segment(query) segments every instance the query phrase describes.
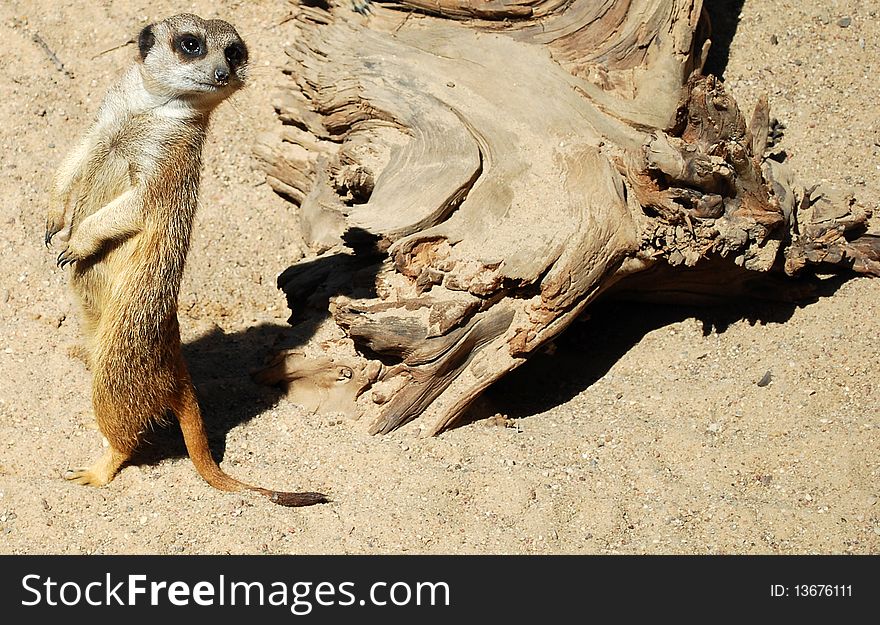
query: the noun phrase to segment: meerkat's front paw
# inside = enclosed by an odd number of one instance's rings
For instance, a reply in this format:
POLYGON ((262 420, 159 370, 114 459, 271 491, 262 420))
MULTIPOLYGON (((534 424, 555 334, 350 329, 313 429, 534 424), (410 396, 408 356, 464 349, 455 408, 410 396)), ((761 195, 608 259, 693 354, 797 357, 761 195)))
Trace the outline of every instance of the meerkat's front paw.
POLYGON ((74 262, 83 260, 91 256, 97 252, 97 245, 90 245, 86 237, 82 237, 78 231, 76 236, 71 239, 63 251, 57 257, 57 265, 62 268, 74 262))
POLYGON ((81 256, 69 246, 60 252, 56 260, 56 263, 59 268, 63 268, 67 265, 79 260, 82 260, 86 256, 81 256))
POLYGON ((59 241, 66 242, 69 240, 71 232, 71 224, 67 221, 65 212, 60 210, 52 210, 47 217, 44 241, 47 249, 52 242, 53 238, 57 235, 59 241))

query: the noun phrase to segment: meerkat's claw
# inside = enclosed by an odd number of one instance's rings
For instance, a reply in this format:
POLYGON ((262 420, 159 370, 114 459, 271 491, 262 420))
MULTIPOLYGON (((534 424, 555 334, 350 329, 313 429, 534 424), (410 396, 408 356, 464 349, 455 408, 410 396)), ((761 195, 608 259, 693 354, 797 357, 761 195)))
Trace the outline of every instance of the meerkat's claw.
POLYGON ((55 236, 60 230, 60 228, 55 227, 53 223, 47 221, 45 232, 44 241, 48 249, 52 241, 55 236))
POLYGON ((82 246, 75 245, 71 243, 67 245, 63 251, 59 253, 56 261, 58 266, 62 268, 76 261, 82 260, 92 254, 92 250, 82 248, 82 246))
POLYGON ((70 252, 68 248, 59 253, 56 262, 57 266, 61 268, 75 261, 76 260, 70 252))

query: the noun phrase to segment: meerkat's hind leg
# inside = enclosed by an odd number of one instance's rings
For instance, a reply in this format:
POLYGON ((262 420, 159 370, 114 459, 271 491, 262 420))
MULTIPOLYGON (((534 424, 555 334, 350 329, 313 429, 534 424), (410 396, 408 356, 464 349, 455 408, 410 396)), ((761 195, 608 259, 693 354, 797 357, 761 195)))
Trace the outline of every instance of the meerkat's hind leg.
POLYGON ((105 452, 91 467, 69 470, 64 475, 65 479, 81 485, 96 486, 103 486, 111 481, 125 462, 130 458, 130 454, 116 449, 110 446, 105 452))

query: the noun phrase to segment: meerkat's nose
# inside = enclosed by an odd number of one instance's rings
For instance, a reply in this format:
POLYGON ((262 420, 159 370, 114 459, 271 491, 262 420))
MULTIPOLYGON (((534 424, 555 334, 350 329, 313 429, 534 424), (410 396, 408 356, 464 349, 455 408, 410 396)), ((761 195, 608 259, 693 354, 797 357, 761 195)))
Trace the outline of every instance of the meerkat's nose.
POLYGON ((222 84, 227 84, 230 75, 228 70, 221 67, 215 68, 215 79, 217 83, 222 84))

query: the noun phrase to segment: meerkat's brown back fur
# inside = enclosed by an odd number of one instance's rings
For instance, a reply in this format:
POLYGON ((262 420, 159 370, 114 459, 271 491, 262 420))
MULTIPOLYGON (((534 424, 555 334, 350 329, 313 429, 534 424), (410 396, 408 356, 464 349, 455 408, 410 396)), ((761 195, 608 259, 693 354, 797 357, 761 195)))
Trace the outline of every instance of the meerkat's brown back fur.
POLYGON ((94 126, 60 169, 55 188, 56 204, 47 221, 46 244, 57 234, 67 245, 59 256, 59 265, 72 264, 71 285, 80 303, 93 378, 93 403, 97 424, 109 443, 108 452, 90 468, 69 472, 66 477, 81 484, 105 485, 131 456, 147 430, 171 411, 179 420, 188 452, 199 474, 214 487, 227 491, 254 490, 282 505, 299 506, 327 501, 321 493, 288 493, 247 485, 223 473, 212 456, 193 385, 181 352, 177 302, 197 203, 202 151, 211 110, 242 84, 248 52, 235 30, 225 22, 181 14, 145 28, 139 38, 139 61, 108 94, 94 126))

